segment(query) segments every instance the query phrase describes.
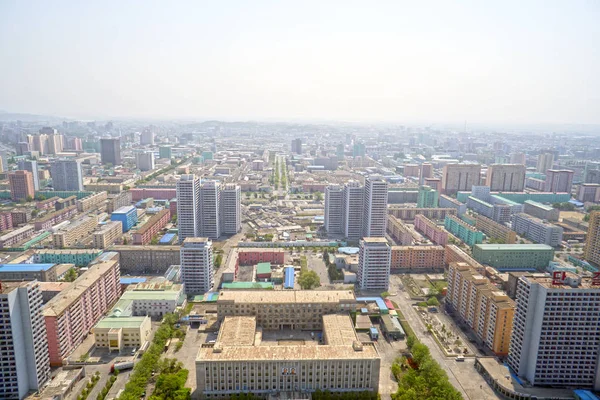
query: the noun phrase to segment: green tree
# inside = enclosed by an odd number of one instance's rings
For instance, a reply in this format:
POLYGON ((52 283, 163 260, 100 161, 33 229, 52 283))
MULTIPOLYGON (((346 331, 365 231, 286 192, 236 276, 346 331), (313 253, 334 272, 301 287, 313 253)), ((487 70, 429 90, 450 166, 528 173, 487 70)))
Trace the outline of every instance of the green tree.
POLYGON ((35 209, 33 210, 32 210, 31 214, 34 219, 38 214, 39 212, 39 210, 35 209))
POLYGON ((75 268, 71 268, 66 272, 64 278, 62 279, 66 282, 72 282, 76 280, 78 276, 78 273, 76 269, 75 268))
POLYGON ((223 258, 222 254, 218 254, 215 258, 214 263, 215 268, 217 268, 217 269, 221 266, 223 258))
POLYGON ((436 306, 436 307, 440 305, 440 304, 437 298, 435 297, 430 297, 426 302, 428 306, 436 306))
POLYGON ((33 197, 31 195, 27 195, 29 196, 26 196, 25 200, 27 201, 25 202, 29 202, 33 201, 33 197))
POLYGON ((298 281, 302 289, 307 290, 315 288, 320 286, 320 279, 316 272, 307 269, 303 269, 300 273, 298 281))

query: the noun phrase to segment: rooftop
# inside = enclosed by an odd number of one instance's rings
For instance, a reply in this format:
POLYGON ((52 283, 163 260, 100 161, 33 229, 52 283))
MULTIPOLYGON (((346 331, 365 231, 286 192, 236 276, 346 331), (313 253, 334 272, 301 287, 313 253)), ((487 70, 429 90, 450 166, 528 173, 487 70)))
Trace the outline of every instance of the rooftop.
POLYGON ((50 263, 46 264, 45 262, 41 264, 0 264, 0 272, 19 272, 42 271, 46 271, 52 268, 55 264, 50 263))
POLYGON ((358 339, 350 318, 349 314, 331 314, 327 315, 323 315, 323 330, 326 335, 326 340, 328 345, 339 346, 347 345, 352 343, 358 339))
POLYGON ((532 200, 527 200, 523 203, 526 204, 532 205, 534 206, 545 210, 548 211, 554 210, 554 208, 552 206, 543 204, 532 200))
POLYGON ((135 207, 130 205, 131 206, 123 206, 113 212, 112 214, 125 214, 130 212, 133 210, 135 210, 135 207))
POLYGON ((20 282, 6 282, 2 281, 4 282, 0 282, 0 294, 7 294, 18 288, 22 287, 26 287, 30 282, 26 281, 20 282))
POLYGON ((474 247, 480 248, 482 250, 487 250, 491 251, 495 250, 508 251, 522 251, 547 250, 549 251, 554 249, 552 247, 544 244, 476 244, 474 247))
POLYGON ((272 303, 276 304, 283 303, 321 303, 347 301, 355 302, 354 291, 346 290, 304 290, 296 291, 292 290, 282 291, 235 291, 221 290, 218 303, 230 302, 235 303, 272 303))
POLYGON ((383 243, 388 244, 388 242, 386 238, 384 237, 365 237, 361 240, 367 243, 383 243))
POLYGON ((147 316, 137 317, 110 316, 102 319, 98 322, 94 328, 104 329, 123 328, 138 328, 146 320, 147 316))
POLYGON ((256 329, 256 318, 253 316, 226 316, 221 324, 218 336, 217 341, 225 345, 246 346, 254 346, 256 329))

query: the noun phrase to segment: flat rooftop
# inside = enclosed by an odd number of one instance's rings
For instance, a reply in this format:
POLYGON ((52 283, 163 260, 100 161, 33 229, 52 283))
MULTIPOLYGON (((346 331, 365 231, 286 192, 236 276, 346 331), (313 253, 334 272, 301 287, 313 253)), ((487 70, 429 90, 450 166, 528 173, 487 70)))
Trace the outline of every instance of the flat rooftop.
POLYGON ((340 346, 347 345, 352 343, 358 339, 350 318, 349 314, 331 314, 327 315, 323 315, 323 330, 326 334, 327 345, 340 346))
POLYGON ((43 263, 37 264, 0 264, 0 272, 27 272, 42 271, 46 271, 52 268, 56 264, 48 263, 43 263))
POLYGON ((384 237, 366 237, 362 239, 362 240, 367 243, 388 243, 387 239, 384 237))
POLYGON ((518 251, 549 250, 553 250, 553 247, 543 244, 477 244, 473 247, 477 247, 482 250, 486 250, 493 251, 491 250, 510 251, 518 251))
POLYGON ((224 345, 247 346, 253 346, 255 342, 256 326, 256 318, 252 316, 226 316, 223 321, 218 335, 217 342, 224 345))
POLYGON ((113 212, 112 214, 126 214, 132 211, 133 210, 135 210, 135 207, 131 205, 129 206, 123 206, 113 212))
POLYGON ((219 303, 229 302, 234 303, 263 303, 267 304, 271 303, 275 304, 284 303, 337 303, 341 301, 355 301, 355 297, 353 291, 347 290, 302 290, 296 291, 292 290, 280 291, 262 291, 222 290, 219 295, 219 303))
POLYGON ((146 320, 147 316, 137 317, 110 316, 109 316, 102 319, 98 322, 94 328, 104 329, 125 328, 138 328, 146 320))
POLYGON ((30 282, 26 281, 24 282, 1 282, 0 290, 0 294, 7 294, 18 288, 22 287, 26 287, 30 282))

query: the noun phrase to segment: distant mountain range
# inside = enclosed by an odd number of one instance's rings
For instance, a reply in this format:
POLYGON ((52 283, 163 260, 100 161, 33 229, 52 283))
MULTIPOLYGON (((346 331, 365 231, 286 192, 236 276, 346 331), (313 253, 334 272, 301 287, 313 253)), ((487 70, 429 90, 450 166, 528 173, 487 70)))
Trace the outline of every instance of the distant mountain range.
POLYGON ((0 121, 14 121, 18 120, 30 122, 58 121, 62 121, 64 119, 59 117, 53 116, 41 115, 25 113, 18 113, 8 112, 0 109, 0 121))

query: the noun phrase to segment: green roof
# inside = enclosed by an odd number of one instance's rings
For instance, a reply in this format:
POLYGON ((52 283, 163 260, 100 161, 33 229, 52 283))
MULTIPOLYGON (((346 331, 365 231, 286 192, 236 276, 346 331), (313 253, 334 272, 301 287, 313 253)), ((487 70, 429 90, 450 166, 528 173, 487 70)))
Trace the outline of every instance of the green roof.
POLYGON ((271 273, 271 263, 269 262, 261 262, 263 263, 258 263, 256 266, 256 270, 257 274, 266 274, 271 273))
POLYGON ((172 300, 177 301, 181 293, 179 291, 163 290, 158 291, 148 290, 141 290, 137 291, 133 290, 128 290, 123 293, 120 300, 172 300))
POLYGON ((554 209, 552 206, 543 204, 532 200, 527 200, 523 203, 525 204, 529 204, 537 207, 547 211, 550 211, 554 209))
POLYGON ((255 289, 253 288, 260 289, 268 289, 273 288, 273 283, 269 282, 233 282, 231 283, 223 283, 222 286, 223 289, 255 289))
POLYGON ((553 250, 553 247, 543 244, 477 244, 474 246, 484 250, 491 250, 516 251, 539 250, 553 250))
POLYGON ((96 328, 138 328, 148 317, 145 316, 141 317, 108 317, 104 318, 97 323, 95 327, 96 328))

